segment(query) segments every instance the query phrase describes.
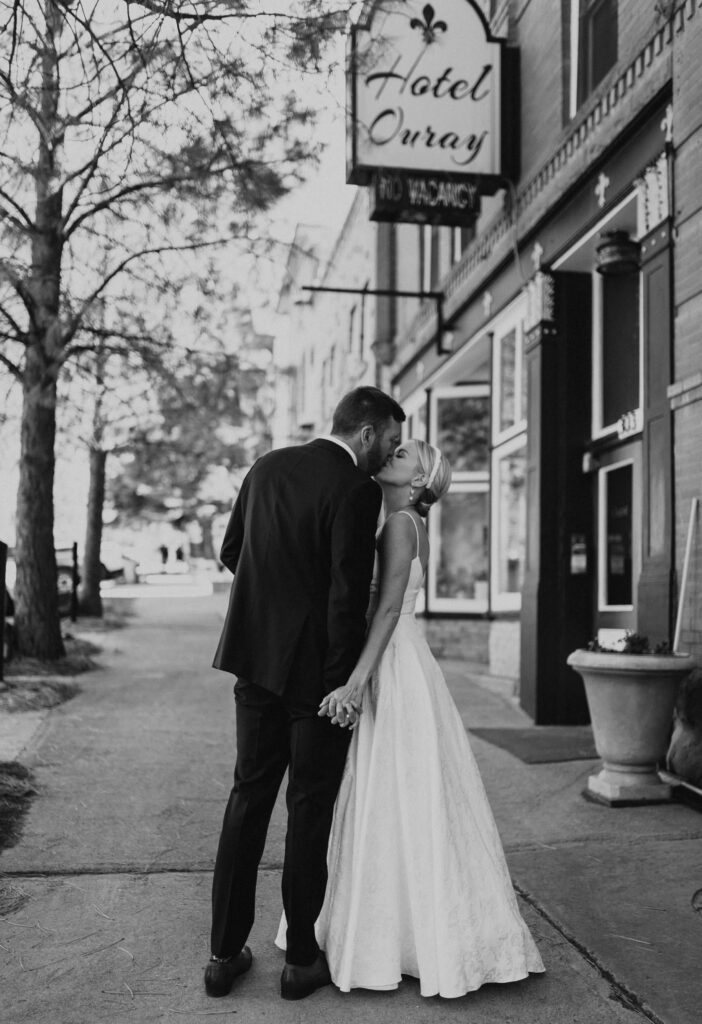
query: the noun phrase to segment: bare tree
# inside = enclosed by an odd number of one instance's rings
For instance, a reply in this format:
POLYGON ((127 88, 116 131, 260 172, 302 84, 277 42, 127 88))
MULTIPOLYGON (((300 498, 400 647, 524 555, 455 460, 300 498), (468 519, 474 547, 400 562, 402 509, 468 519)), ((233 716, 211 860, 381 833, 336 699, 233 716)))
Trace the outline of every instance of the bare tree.
POLYGON ((0 364, 22 382, 23 402, 17 520, 16 636, 19 652, 53 660, 63 653, 57 608, 53 530, 53 493, 57 384, 68 359, 98 344, 125 351, 144 333, 137 322, 144 310, 134 308, 134 287, 173 292, 169 252, 209 248, 246 235, 252 218, 289 189, 314 148, 311 111, 300 101, 303 70, 318 70, 325 41, 343 24, 344 13, 319 0, 292 0, 277 14, 265 14, 259 4, 241 0, 137 0, 91 3, 86 0, 14 0, 0 5, 0 364), (95 307, 109 290, 122 330, 107 339, 93 323, 95 307))
POLYGON ((129 449, 134 441, 157 417, 156 389, 165 369, 163 360, 143 358, 148 351, 146 340, 129 354, 108 350, 109 334, 106 330, 105 337, 99 340, 94 351, 86 351, 74 360, 59 389, 59 433, 74 449, 77 444, 88 453, 89 481, 79 595, 79 608, 82 614, 101 616, 103 611, 100 587, 102 576, 101 553, 108 459, 129 449))

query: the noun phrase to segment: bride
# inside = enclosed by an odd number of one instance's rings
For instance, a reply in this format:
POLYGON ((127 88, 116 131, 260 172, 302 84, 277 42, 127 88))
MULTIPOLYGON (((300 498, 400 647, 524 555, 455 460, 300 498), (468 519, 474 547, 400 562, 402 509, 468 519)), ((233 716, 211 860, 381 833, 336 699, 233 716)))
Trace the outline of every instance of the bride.
MULTIPOLYGON (((370 610, 372 616, 364 649, 348 683, 327 695, 318 712, 354 732, 336 804, 328 854, 329 881, 317 928, 318 944, 326 953, 332 980, 340 989, 396 990, 404 973, 419 979, 422 996, 459 997, 489 982, 512 982, 544 969, 540 955, 521 916, 496 827, 460 715, 414 616, 415 601, 423 583, 429 547, 423 516, 448 489, 452 470, 439 450, 419 439, 402 443, 375 478, 383 489, 385 518, 377 544, 379 570, 370 610)), ((275 942, 284 946, 284 920, 275 942)))

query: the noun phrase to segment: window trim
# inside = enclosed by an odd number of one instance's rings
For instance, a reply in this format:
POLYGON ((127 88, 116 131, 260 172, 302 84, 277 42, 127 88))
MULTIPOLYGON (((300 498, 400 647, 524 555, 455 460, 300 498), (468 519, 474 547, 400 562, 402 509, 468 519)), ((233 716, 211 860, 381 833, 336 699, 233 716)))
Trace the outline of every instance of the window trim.
POLYGON ((578 97, 578 76, 580 60, 580 0, 571 0, 570 13, 570 29, 569 33, 570 45, 569 103, 568 108, 569 119, 573 119, 579 110, 578 97))
POLYGON ((514 320, 506 322, 502 330, 493 332, 492 347, 493 364, 492 368, 493 390, 493 416, 492 431, 493 445, 499 445, 522 433, 526 429, 527 415, 527 408, 522 408, 523 390, 525 366, 524 351, 525 342, 523 317, 519 316, 514 320), (515 411, 515 422, 505 429, 500 429, 502 368, 501 358, 502 342, 513 330, 515 334, 515 366, 514 377, 515 391, 514 395, 515 411))
POLYGON ((427 292, 432 290, 431 280, 432 262, 432 226, 428 224, 422 224, 419 229, 421 233, 421 248, 420 289, 427 292))
POLYGON ((461 260, 464 254, 469 248, 476 235, 475 221, 470 227, 466 226, 462 227, 458 226, 449 229, 451 233, 450 240, 450 266, 453 267, 461 260), (464 245, 464 231, 466 236, 464 245))
MULTIPOLYGON (((526 429, 519 433, 492 450, 491 482, 490 537, 490 610, 497 612, 521 611, 522 591, 512 592, 498 590, 498 555, 500 540, 499 522, 500 492, 499 463, 506 457, 521 449, 526 453, 527 439, 526 429)), ((526 562, 526 536, 524 556, 526 562)))
MULTIPOLYGON (((440 542, 440 532, 441 502, 433 513, 429 512, 428 527, 430 546, 430 556, 427 569, 425 610, 429 613, 462 613, 483 614, 489 610, 489 587, 486 599, 441 597, 435 593, 440 542)), ((428 390, 427 436, 433 443, 438 437, 438 406, 442 399, 477 397, 487 399, 489 415, 492 402, 491 393, 492 389, 490 383, 467 383, 459 385, 436 387, 428 390)), ((455 470, 452 475, 452 481, 448 494, 473 493, 487 494, 486 509, 486 522, 488 533, 488 568, 489 560, 491 527, 490 466, 490 443, 488 438, 488 455, 486 469, 478 471, 455 470)))
POLYGON ((405 419, 400 429, 403 441, 409 440, 410 436, 425 441, 428 439, 427 428, 427 404, 431 393, 431 389, 423 390, 416 391, 403 400, 402 407, 404 411, 405 419), (424 429, 421 435, 411 433, 409 429, 409 421, 413 419, 416 422, 421 415, 424 409, 425 422, 423 424, 424 429))
MULTIPOLYGON (((591 391, 591 436, 593 440, 600 440, 618 435, 619 430, 618 423, 603 425, 603 405, 602 386, 603 364, 603 277, 594 269, 592 275, 592 368, 591 391)), ((644 386, 645 379, 644 354, 644 291, 639 278, 638 301, 638 357, 639 369, 638 404, 634 409, 623 411, 635 413, 638 422, 642 422, 643 409, 645 405, 644 386)))
POLYGON ((633 457, 626 457, 598 469, 597 510, 597 613, 624 612, 633 612, 636 603, 635 594, 637 574, 636 539, 636 498, 638 483, 636 476, 636 463, 633 457), (606 475, 628 465, 632 468, 632 535, 631 539, 632 549, 632 604, 605 604, 605 579, 606 575, 607 539, 606 505, 607 487, 606 475))
POLYGON ((461 244, 461 227, 453 227, 451 237, 450 260, 451 266, 453 266, 460 261, 463 252, 461 244))
MULTIPOLYGON (((430 548, 430 557, 427 569, 426 598, 426 610, 430 613, 461 613, 484 614, 489 609, 489 587, 486 599, 446 597, 441 597, 436 594, 438 558, 440 547, 440 532, 441 502, 434 511, 429 513, 428 522, 428 529, 430 548)), ((487 494, 486 507, 486 525, 490 536, 491 503, 489 474, 485 475, 489 478, 483 481, 467 480, 452 481, 448 494, 487 494)), ((488 535, 488 565, 489 557, 490 538, 488 535)))
MULTIPOLYGON (((438 404, 441 399, 476 397, 481 398, 488 398, 489 410, 492 403, 491 394, 492 389, 489 383, 468 383, 461 385, 438 387, 431 389, 430 396, 428 424, 428 436, 432 441, 438 437, 438 404)), ((488 439, 488 457, 486 469, 477 471, 453 470, 452 477, 453 482, 480 482, 484 479, 489 477, 490 470, 489 465, 490 461, 489 457, 490 443, 488 439)))
MULTIPOLYGON (((569 49, 568 116, 571 121, 587 102, 610 72, 617 64, 619 59, 619 47, 617 38, 617 54, 614 62, 596 84, 588 88, 580 88, 584 72, 582 67, 583 59, 583 41, 581 37, 581 28, 584 20, 592 8, 596 6, 598 2, 607 2, 607 0, 570 0, 569 49)), ((613 0, 617 14, 617 28, 619 25, 619 13, 617 0, 613 0)))

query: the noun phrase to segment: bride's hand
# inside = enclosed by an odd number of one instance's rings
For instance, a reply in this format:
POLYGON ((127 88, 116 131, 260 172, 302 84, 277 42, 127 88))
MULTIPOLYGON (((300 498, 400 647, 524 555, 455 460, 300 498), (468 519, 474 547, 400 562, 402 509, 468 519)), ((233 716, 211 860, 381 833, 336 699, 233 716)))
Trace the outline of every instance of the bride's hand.
POLYGON ((318 713, 320 717, 329 716, 332 720, 332 724, 337 724, 343 728, 347 727, 352 730, 357 726, 361 711, 361 707, 363 687, 360 683, 355 683, 351 679, 345 686, 339 687, 325 696, 320 705, 320 709, 318 713))

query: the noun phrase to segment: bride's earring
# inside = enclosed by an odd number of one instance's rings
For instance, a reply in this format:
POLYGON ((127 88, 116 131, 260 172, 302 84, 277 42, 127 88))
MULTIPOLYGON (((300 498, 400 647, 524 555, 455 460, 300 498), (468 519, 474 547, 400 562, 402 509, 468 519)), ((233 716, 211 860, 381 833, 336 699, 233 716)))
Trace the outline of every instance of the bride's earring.
POLYGON ((413 485, 410 485, 409 494, 409 498, 408 500, 410 505, 413 504, 414 499, 414 495, 415 489, 413 485))

